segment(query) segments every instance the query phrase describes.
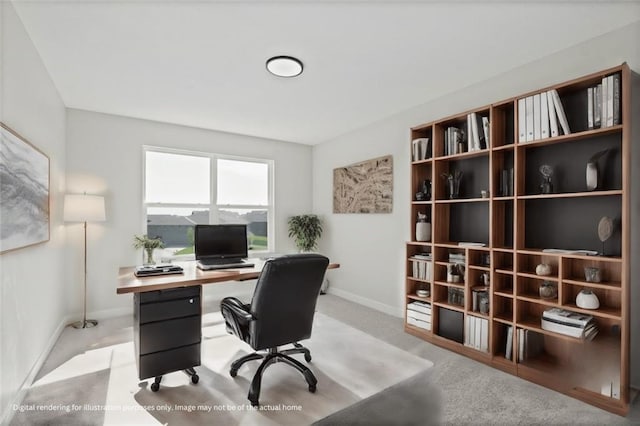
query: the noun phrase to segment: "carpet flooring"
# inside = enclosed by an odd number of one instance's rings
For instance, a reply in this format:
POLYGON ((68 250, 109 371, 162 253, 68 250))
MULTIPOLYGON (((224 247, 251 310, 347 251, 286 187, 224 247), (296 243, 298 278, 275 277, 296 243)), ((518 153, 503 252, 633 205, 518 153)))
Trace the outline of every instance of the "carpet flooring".
MULTIPOLYGON (((233 425, 299 425, 310 424, 422 372, 427 371, 433 364, 429 361, 408 353, 321 313, 316 314, 312 338, 303 343, 311 350, 313 359, 309 365, 318 379, 317 392, 308 392, 306 383, 299 371, 279 362, 268 368, 263 379, 259 409, 254 409, 247 399, 248 388, 259 361, 247 363, 240 369, 236 378, 231 378, 228 373, 232 361, 252 351, 250 347, 225 331, 224 322, 218 311, 203 316, 202 366, 196 368, 201 380, 197 385, 191 384, 188 376, 180 372, 164 376, 159 393, 149 389, 152 380, 138 381, 132 336, 131 323, 118 319, 101 321, 102 339, 74 355, 70 349, 56 345, 50 358, 57 359, 54 365, 45 365, 46 369, 33 384, 22 404, 23 410, 13 417, 13 425, 100 425, 145 424, 192 425, 210 424, 233 425)), ((68 327, 58 343, 69 345, 74 340, 67 335, 79 332, 68 327)))

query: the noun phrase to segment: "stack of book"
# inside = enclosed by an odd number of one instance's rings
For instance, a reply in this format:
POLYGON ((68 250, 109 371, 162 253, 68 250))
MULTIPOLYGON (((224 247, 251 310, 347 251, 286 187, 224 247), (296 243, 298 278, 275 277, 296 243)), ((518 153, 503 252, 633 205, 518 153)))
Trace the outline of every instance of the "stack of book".
POLYGON ((150 276, 159 275, 174 274, 178 274, 183 273, 183 269, 181 266, 170 264, 158 264, 154 265, 137 266, 134 273, 136 277, 150 276))
POLYGON ((593 316, 574 312, 558 308, 551 308, 544 311, 542 315, 541 324, 542 329, 573 337, 590 340, 594 338, 598 332, 598 328, 594 320, 593 316))
POLYGON ((432 257, 430 253, 422 253, 413 255, 410 259, 412 262, 413 274, 413 278, 424 280, 432 280, 433 274, 432 257))
POLYGON ((483 318, 467 315, 465 318, 465 328, 464 332, 465 336, 464 341, 464 345, 484 352, 488 352, 488 320, 483 318))
POLYGON ((466 262, 466 257, 464 253, 449 253, 449 263, 465 264, 466 262))
POLYGON ((454 127, 448 127, 445 132, 444 137, 444 154, 445 156, 457 154, 461 153, 466 152, 466 146, 467 138, 465 134, 461 129, 454 127))
POLYGON ((407 323, 414 326, 428 330, 431 330, 431 305, 428 303, 415 301, 407 304, 407 323))
POLYGON ((567 118, 558 93, 555 89, 524 98, 518 99, 518 124, 519 132, 518 142, 521 143, 558 136, 561 134, 570 134, 570 130, 567 118))
POLYGON ((603 77, 601 83, 587 89, 587 106, 588 128, 591 129, 609 127, 620 124, 620 82, 621 78, 620 74, 616 74, 603 77))

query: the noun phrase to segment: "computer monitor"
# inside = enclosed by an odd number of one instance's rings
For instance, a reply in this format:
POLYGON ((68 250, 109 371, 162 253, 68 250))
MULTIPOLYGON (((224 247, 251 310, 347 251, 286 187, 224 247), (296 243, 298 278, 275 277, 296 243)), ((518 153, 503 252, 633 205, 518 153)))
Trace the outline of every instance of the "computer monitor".
POLYGON ((196 225, 194 234, 195 244, 195 254, 196 260, 207 259, 244 258, 248 257, 247 226, 244 224, 216 224, 214 225, 196 225))

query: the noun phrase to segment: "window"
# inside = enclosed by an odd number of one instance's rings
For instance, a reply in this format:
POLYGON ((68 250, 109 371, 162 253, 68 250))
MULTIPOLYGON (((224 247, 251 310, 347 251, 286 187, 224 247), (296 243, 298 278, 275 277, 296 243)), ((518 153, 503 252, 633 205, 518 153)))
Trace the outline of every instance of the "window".
POLYGON ((272 161, 156 148, 144 147, 144 197, 145 217, 148 236, 161 238, 165 247, 159 254, 159 258, 169 259, 178 256, 192 256, 194 251, 194 236, 193 229, 196 224, 235 223, 247 223, 249 252, 273 251, 273 241, 268 237, 273 234, 273 218, 272 161))

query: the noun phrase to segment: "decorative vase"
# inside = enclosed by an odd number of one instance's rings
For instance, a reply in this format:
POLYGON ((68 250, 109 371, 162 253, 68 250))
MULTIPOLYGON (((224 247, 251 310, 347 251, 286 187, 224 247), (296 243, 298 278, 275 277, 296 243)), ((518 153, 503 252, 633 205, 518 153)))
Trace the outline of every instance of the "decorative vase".
POLYGON ((586 309, 599 309, 599 299, 592 291, 587 289, 582 289, 578 294, 576 298, 576 304, 579 308, 586 309))
POLYGON ((551 265, 542 263, 543 264, 538 264, 536 267, 536 275, 542 276, 546 276, 551 275, 552 271, 551 265))
POLYGON ((584 270, 585 274, 585 278, 587 282, 593 282, 597 283, 601 282, 601 276, 600 269, 596 267, 585 267, 584 270))
POLYGON ((431 240, 431 224, 428 222, 417 222, 416 225, 416 241, 419 241, 426 242, 431 240))
POLYGON ((542 182, 540 186, 541 193, 544 194, 549 194, 553 192, 553 185, 551 181, 551 177, 545 177, 542 182))
POLYGON ((146 258, 145 265, 153 265, 156 263, 153 258, 153 253, 154 249, 152 248, 145 248, 146 258))
POLYGON ((549 299, 556 298, 557 296, 557 287, 551 282, 549 281, 545 281, 540 285, 539 290, 539 296, 544 299, 549 299))

